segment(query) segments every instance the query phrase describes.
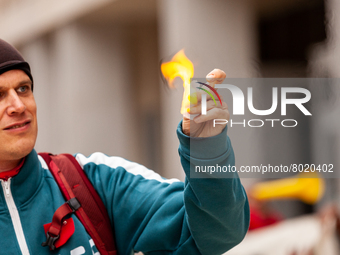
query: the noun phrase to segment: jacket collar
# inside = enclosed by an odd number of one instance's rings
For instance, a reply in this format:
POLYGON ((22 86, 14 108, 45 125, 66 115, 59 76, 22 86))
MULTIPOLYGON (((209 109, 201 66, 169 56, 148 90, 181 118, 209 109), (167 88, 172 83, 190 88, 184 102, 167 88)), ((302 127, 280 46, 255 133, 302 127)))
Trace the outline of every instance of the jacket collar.
POLYGON ((19 173, 11 179, 11 191, 15 202, 17 207, 19 207, 27 202, 38 192, 42 185, 43 170, 39 161, 38 156, 34 148, 26 158, 24 164, 21 169, 19 173))

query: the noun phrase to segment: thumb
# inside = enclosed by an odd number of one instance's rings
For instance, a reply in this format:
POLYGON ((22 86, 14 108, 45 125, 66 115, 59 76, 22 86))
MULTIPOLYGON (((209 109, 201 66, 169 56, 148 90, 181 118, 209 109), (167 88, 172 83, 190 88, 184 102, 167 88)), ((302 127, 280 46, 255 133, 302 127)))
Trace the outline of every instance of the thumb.
POLYGON ((216 85, 214 84, 219 84, 223 82, 223 81, 226 77, 226 73, 222 70, 218 69, 214 69, 206 76, 206 80, 207 80, 210 86, 214 87, 216 85))

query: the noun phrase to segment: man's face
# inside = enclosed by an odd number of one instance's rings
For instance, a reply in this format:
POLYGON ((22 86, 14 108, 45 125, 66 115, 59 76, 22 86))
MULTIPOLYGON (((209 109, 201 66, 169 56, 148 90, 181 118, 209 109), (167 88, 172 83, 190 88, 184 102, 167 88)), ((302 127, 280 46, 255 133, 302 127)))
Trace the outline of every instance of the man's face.
POLYGON ((10 70, 0 75, 0 163, 5 162, 18 160, 29 154, 34 147, 37 135, 37 128, 36 105, 32 91, 32 82, 23 70, 10 70))

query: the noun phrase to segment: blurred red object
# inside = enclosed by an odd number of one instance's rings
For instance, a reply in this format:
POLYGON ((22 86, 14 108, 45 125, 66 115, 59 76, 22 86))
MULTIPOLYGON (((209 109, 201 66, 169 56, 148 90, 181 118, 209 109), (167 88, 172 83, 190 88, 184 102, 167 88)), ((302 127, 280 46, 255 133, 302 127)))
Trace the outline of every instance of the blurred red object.
POLYGON ((283 216, 280 213, 269 206, 268 203, 256 200, 257 199, 250 199, 250 225, 249 230, 252 230, 267 226, 274 224, 283 220, 283 216))

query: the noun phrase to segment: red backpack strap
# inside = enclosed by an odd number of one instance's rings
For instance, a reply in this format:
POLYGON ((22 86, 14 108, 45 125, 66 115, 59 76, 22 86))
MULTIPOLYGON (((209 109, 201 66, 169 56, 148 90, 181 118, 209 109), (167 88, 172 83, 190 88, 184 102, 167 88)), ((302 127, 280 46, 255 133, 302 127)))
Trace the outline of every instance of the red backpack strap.
MULTIPOLYGON (((80 207, 76 210, 74 212, 92 238, 100 254, 105 255, 117 255, 114 237, 112 230, 111 223, 105 207, 101 199, 76 159, 71 154, 64 154, 54 155, 46 153, 38 153, 44 159, 48 166, 66 200, 70 200, 75 198, 80 202, 80 207)), ((56 216, 53 218, 61 218, 56 216)))

